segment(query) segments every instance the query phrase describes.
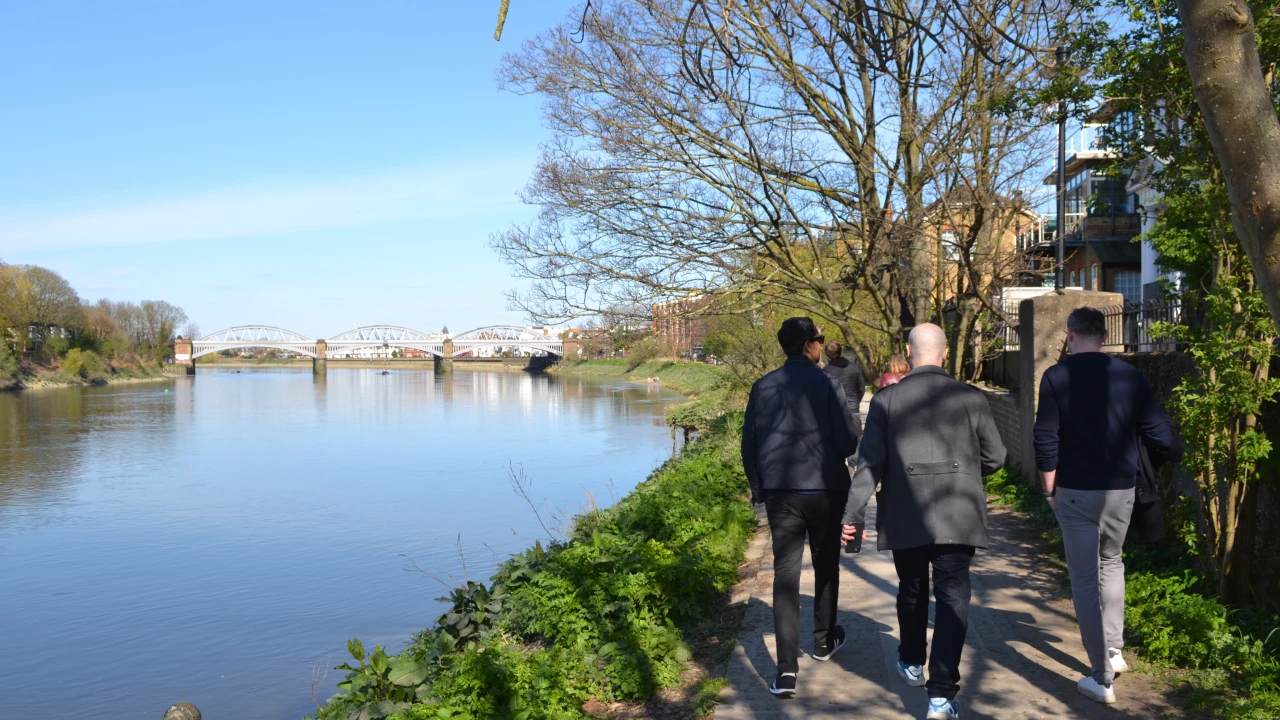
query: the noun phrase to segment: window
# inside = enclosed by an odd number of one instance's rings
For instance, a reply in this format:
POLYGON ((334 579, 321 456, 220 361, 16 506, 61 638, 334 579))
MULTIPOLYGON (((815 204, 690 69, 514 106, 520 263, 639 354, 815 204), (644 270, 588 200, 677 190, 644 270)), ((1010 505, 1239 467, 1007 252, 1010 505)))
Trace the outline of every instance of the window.
POLYGON ((1137 271, 1118 271, 1114 273, 1112 290, 1123 295, 1126 302, 1141 302, 1142 298, 1141 273, 1137 271))
POLYGON ((1088 282, 1089 285, 1088 290, 1100 290, 1100 287, 1098 279, 1099 275, 1099 265, 1095 262, 1090 268, 1090 276, 1088 282))
POLYGON ((1079 287, 1079 275, 1078 271, 1072 271, 1070 274, 1069 286, 1074 287, 1079 287))

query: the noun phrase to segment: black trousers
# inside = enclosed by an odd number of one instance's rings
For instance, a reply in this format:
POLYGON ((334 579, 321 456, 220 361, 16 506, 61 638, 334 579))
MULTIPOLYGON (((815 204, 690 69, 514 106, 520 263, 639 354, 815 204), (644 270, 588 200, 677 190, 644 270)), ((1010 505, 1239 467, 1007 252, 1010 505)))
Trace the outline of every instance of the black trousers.
POLYGON ((815 576, 814 613, 815 617, 814 648, 825 648, 835 624, 838 598, 841 521, 846 497, 842 495, 814 495, 791 493, 768 493, 765 501, 772 538, 774 561, 773 609, 779 673, 794 673, 798 671, 799 640, 799 589, 805 540, 807 535, 815 576))
POLYGON ((954 699, 959 689, 959 665, 967 633, 971 588, 969 570, 976 548, 966 545, 931 545, 892 552, 899 579, 897 609, 900 631, 899 657, 902 662, 915 665, 928 664, 928 681, 926 685, 929 696, 954 699), (932 569, 933 588, 936 604, 932 652, 926 653, 929 612, 929 577, 930 565, 932 569))

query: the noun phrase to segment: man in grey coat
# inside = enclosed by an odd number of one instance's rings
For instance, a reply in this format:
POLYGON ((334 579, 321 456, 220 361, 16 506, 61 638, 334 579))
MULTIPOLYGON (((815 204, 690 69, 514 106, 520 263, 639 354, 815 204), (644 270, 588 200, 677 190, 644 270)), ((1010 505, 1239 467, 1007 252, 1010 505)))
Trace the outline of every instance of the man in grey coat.
POLYGON ((898 672, 911 687, 926 686, 930 701, 927 720, 951 720, 958 717, 959 664, 966 636, 971 593, 969 570, 975 548, 986 547, 986 497, 982 478, 1003 466, 1006 453, 986 399, 975 389, 950 377, 941 367, 947 355, 944 330, 932 324, 917 325, 909 335, 908 357, 913 370, 898 383, 875 393, 870 406, 843 521, 846 542, 861 532, 866 506, 876 490, 878 549, 892 551, 900 582, 897 603, 900 637, 898 672), (926 654, 929 613, 929 573, 931 565, 937 602, 932 651, 926 654), (927 658, 929 667, 927 684, 923 666, 927 658))

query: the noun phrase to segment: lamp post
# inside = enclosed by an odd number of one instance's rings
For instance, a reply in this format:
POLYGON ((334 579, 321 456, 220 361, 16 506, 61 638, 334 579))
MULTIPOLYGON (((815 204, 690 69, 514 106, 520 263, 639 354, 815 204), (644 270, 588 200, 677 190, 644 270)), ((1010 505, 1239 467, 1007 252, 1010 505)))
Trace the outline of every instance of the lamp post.
MULTIPOLYGON (((1059 294, 1065 287, 1065 166, 1066 142, 1066 125, 1067 113, 1065 100, 1060 100, 1058 110, 1058 150, 1056 179, 1057 221, 1055 289, 1059 294)), ((1070 49, 1063 44, 1055 50, 1056 66, 1060 71, 1070 61, 1070 49)))

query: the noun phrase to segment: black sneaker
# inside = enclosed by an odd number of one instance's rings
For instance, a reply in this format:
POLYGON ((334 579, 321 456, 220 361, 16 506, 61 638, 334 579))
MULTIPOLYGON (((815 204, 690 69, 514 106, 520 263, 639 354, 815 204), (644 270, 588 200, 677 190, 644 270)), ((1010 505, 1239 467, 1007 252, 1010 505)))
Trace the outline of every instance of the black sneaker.
POLYGON ((845 643, 846 634, 842 626, 836 625, 832 633, 827 647, 816 647, 812 655, 815 660, 822 661, 828 661, 837 652, 842 648, 845 643))
POLYGON ((770 686, 769 690, 772 694, 781 698, 790 698, 795 697, 797 681, 795 673, 781 673, 770 686))

